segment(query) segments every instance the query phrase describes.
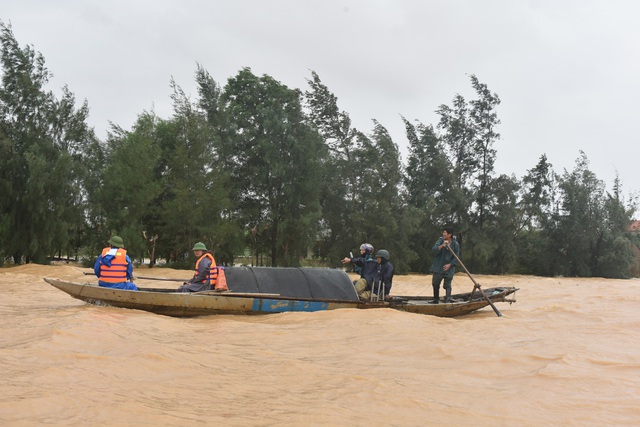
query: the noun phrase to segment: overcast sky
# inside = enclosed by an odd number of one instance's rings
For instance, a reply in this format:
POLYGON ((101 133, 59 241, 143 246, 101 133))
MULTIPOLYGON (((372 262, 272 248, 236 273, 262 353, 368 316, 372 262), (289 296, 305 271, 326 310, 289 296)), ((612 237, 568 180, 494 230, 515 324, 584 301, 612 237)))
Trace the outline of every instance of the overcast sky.
POLYGON ((221 86, 245 66, 257 75, 267 74, 290 87, 306 90, 311 69, 317 72, 325 85, 338 97, 339 108, 347 112, 358 129, 370 134, 374 118, 388 129, 406 159, 407 145, 400 116, 436 126, 438 118, 434 111, 442 104, 450 105, 456 92, 471 101, 475 95, 468 75, 474 74, 502 99, 497 111, 501 122, 496 171, 521 178, 545 153, 557 172, 572 171, 581 149, 587 154, 591 170, 610 187, 617 173, 621 179, 625 195, 640 191, 640 148, 638 126, 640 87, 640 1, 630 0, 376 0, 179 0, 76 0, 0 0, 0 20, 11 25, 19 46, 31 45, 44 56, 48 68, 54 75, 48 88, 59 94, 65 83, 80 101, 87 99, 91 112, 89 123, 104 140, 110 121, 128 130, 141 112, 154 110, 162 119, 171 117, 170 81, 172 77, 194 101, 197 97, 194 81, 196 67, 199 62, 221 86))

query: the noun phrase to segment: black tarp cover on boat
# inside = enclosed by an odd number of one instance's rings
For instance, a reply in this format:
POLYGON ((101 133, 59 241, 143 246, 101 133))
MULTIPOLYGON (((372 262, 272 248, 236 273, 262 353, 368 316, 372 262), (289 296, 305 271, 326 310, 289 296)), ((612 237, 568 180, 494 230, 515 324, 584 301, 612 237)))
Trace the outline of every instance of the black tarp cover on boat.
POLYGON ((358 297, 354 287, 348 275, 343 271, 338 269, 322 268, 261 267, 239 266, 241 267, 225 267, 225 273, 228 287, 230 291, 252 293, 269 293, 278 294, 282 296, 298 298, 358 301, 358 297))

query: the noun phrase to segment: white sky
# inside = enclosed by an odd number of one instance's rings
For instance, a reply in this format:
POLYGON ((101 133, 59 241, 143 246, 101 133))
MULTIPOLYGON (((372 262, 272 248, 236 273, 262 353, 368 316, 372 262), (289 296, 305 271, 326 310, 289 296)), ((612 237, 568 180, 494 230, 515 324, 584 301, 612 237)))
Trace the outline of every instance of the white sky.
POLYGON ((474 74, 503 100, 498 109, 502 139, 494 146, 498 151, 496 172, 522 177, 545 153, 557 172, 572 170, 581 149, 587 154, 591 170, 611 188, 616 172, 621 178, 625 195, 640 191, 640 149, 637 120, 640 91, 640 2, 633 0, 357 0, 152 0, 0 0, 0 20, 10 25, 20 46, 31 45, 44 56, 48 68, 54 75, 49 89, 57 93, 66 83, 79 101, 86 99, 91 110, 89 123, 104 140, 110 121, 128 130, 142 111, 151 109, 164 119, 172 115, 170 77, 195 101, 197 97, 194 80, 197 62, 222 86, 243 67, 250 67, 255 75, 267 74, 290 87, 306 90, 311 69, 317 72, 325 85, 338 97, 339 108, 347 112, 358 129, 370 134, 374 118, 388 129, 406 159, 407 143, 400 116, 436 126, 438 118, 434 111, 442 104, 450 105, 457 92, 469 101, 475 97, 468 75, 474 74))

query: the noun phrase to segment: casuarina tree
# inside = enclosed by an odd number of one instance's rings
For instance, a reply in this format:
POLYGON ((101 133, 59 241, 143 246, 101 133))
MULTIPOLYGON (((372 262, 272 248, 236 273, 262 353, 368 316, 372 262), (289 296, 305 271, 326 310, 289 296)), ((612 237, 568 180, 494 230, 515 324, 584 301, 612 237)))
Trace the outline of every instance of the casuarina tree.
POLYGON ((83 180, 86 169, 83 165, 87 149, 96 140, 93 131, 86 125, 89 109, 86 101, 77 109, 74 95, 64 86, 60 100, 46 88, 51 74, 45 66, 45 59, 30 46, 20 48, 10 27, 0 22, 0 57, 2 68, 2 80, 0 86, 0 184, 3 193, 0 202, 0 246, 5 255, 11 255, 16 263, 26 261, 43 262, 56 252, 68 252, 74 249, 71 243, 84 226, 83 204, 86 196, 83 180))
POLYGON ((326 155, 322 140, 316 131, 305 123, 301 102, 301 92, 291 89, 267 75, 255 76, 248 67, 227 81, 222 97, 232 131, 223 143, 231 157, 227 163, 230 175, 236 183, 239 215, 245 227, 246 237, 254 255, 267 254, 271 257, 271 265, 296 266, 317 237, 317 227, 320 217, 319 193, 322 162, 326 155))

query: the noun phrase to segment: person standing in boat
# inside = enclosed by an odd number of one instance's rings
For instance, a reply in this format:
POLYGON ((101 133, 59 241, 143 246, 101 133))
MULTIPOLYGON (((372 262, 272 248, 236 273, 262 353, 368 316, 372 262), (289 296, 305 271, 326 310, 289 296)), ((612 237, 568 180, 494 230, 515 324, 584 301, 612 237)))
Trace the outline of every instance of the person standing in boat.
POLYGON ((456 259, 448 248, 449 246, 458 257, 460 250, 459 244, 453 237, 454 229, 451 227, 445 227, 441 239, 440 237, 433 247, 433 252, 435 256, 433 263, 430 269, 433 274, 432 280, 433 294, 434 297, 432 303, 439 304, 439 297, 440 283, 444 280, 444 288, 446 292, 445 303, 451 302, 452 282, 455 271, 456 259))
POLYGON ((195 270, 193 278, 188 281, 183 283, 178 289, 179 292, 197 292, 211 290, 215 287, 217 281, 218 271, 215 259, 202 242, 197 242, 192 249, 193 252, 197 260, 195 266, 195 270))
POLYGON ((343 264, 352 263, 356 266, 356 272, 360 273, 361 277, 354 283, 357 293, 361 299, 365 299, 370 294, 365 294, 366 291, 371 291, 373 282, 377 274, 378 266, 377 262, 373 259, 372 254, 374 249, 372 245, 364 242, 360 247, 361 256, 356 258, 345 257, 342 261, 343 264))
POLYGON ((130 281, 133 279, 133 265, 128 255, 121 237, 113 235, 108 242, 110 246, 105 248, 94 264, 94 272, 98 278, 98 282, 99 286, 126 290, 138 290, 135 284, 130 281))

